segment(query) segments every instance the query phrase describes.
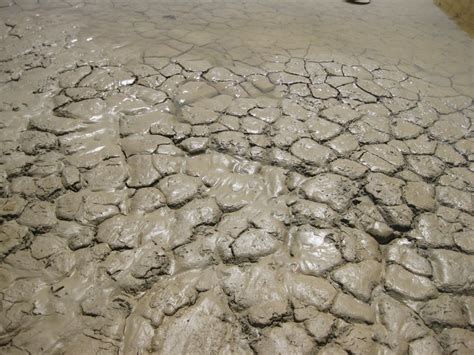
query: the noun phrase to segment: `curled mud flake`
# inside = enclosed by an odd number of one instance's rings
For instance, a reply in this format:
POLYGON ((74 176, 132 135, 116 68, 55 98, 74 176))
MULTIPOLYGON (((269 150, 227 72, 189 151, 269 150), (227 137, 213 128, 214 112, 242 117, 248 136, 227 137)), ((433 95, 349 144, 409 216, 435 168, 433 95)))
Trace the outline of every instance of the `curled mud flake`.
POLYGON ((391 265, 387 267, 385 279, 385 287, 390 291, 397 293, 401 296, 416 300, 424 300, 438 296, 437 295, 437 291, 435 286, 428 278, 412 274, 400 266, 396 265, 391 265))
POLYGON ((314 84, 309 86, 311 93, 313 97, 319 99, 323 99, 325 100, 331 98, 335 98, 338 96, 339 92, 328 84, 318 84, 314 85, 314 84))
POLYGON ((383 174, 373 173, 368 176, 368 183, 365 187, 366 191, 373 197, 383 203, 387 205, 396 205, 402 203, 402 195, 401 186, 403 186, 403 181, 398 179, 389 177, 383 174))
POLYGON ((299 271, 305 274, 317 276, 322 275, 342 262, 342 257, 334 240, 337 236, 337 230, 325 229, 317 229, 309 225, 300 226, 292 239, 292 244, 290 250, 291 255, 295 258, 295 262, 299 271))
POLYGON ((456 209, 465 211, 471 214, 474 210, 474 200, 472 192, 462 191, 454 188, 448 187, 437 187, 436 191, 437 193, 437 198, 440 203, 456 209))
POLYGON ((115 67, 110 67, 108 68, 101 68, 93 70, 92 73, 80 81, 79 86, 88 87, 94 88, 99 91, 103 91, 112 90, 117 88, 121 86, 131 85, 137 79, 130 73, 121 68, 115 67))
POLYGON ((185 150, 191 154, 201 153, 205 151, 207 148, 209 144, 209 138, 205 137, 190 137, 181 142, 181 147, 185 150))
POLYGON ((198 178, 192 177, 182 174, 176 174, 164 178, 159 182, 158 186, 165 196, 168 204, 171 206, 175 206, 183 204, 187 202, 193 198, 198 194, 200 186, 202 185, 198 178))
POLYGON ((21 226, 14 221, 10 221, 3 224, 0 228, 0 246, 1 244, 0 253, 0 258, 2 259, 10 253, 23 245, 27 242, 28 228, 29 227, 21 226))
POLYGON ((50 228, 55 225, 57 221, 54 210, 54 205, 50 203, 46 202, 32 202, 26 206, 18 220, 19 223, 26 226, 39 229, 46 229, 50 228))
POLYGON ((432 186, 426 183, 422 182, 408 182, 403 188, 404 198, 408 205, 420 210, 433 210, 436 202, 434 198, 434 190, 432 186))
POLYGON ((386 257, 387 261, 394 262, 401 265, 409 271, 420 275, 428 277, 432 275, 432 269, 431 265, 427 259, 418 253, 416 248, 412 244, 412 243, 405 239, 398 239, 389 245, 386 251, 386 257))
POLYGON ((385 326, 388 332, 388 336, 386 340, 392 349, 397 349, 401 351, 406 351, 411 341, 417 341, 422 337, 429 335, 429 328, 424 324, 422 319, 411 309, 391 296, 383 295, 377 299, 377 304, 380 310, 381 321, 385 326))
POLYGON ((177 351, 181 353, 195 352, 198 348, 200 353, 204 354, 222 351, 230 347, 229 351, 251 351, 242 344, 234 343, 229 344, 227 340, 239 338, 239 329, 233 326, 228 320, 233 318, 232 314, 226 305, 214 295, 211 293, 203 295, 195 305, 185 311, 182 317, 178 318, 166 318, 158 331, 156 332, 152 342, 153 350, 165 353, 172 351, 177 351), (189 332, 189 336, 184 339, 180 337, 176 337, 182 327, 186 327, 189 332))
POLYGON ((436 338, 432 336, 428 336, 423 338, 415 340, 409 344, 409 352, 414 353, 420 352, 423 351, 428 351, 432 354, 440 355, 443 351, 442 348, 436 338))
POLYGON ((229 131, 225 132, 221 132, 216 134, 211 137, 211 146, 214 146, 216 150, 235 155, 241 156, 245 156, 249 148, 249 143, 247 140, 245 135, 239 132, 234 132, 229 131))
POLYGON ((169 273, 170 267, 170 261, 168 257, 162 251, 158 250, 153 250, 150 248, 144 248, 142 253, 137 261, 133 266, 131 273, 132 276, 139 279, 145 279, 160 275, 169 273))
POLYGON ((219 114, 212 110, 205 108, 197 106, 186 106, 182 112, 184 120, 188 123, 192 125, 210 124, 218 120, 219 114))
POLYGON ((313 201, 327 204, 334 209, 338 211, 344 210, 349 204, 358 191, 357 185, 349 179, 339 175, 333 174, 321 174, 308 180, 301 186, 301 188, 306 198, 313 201))
POLYGON ((344 319, 350 320, 354 320, 371 324, 375 323, 375 309, 368 304, 364 303, 353 297, 349 295, 340 292, 337 296, 331 309, 331 313, 344 319))
POLYGON ((241 234, 231 246, 233 254, 237 260, 242 261, 244 260, 255 261, 260 258, 275 252, 279 245, 278 241, 271 236, 268 232, 256 229, 251 229, 241 234))
POLYGON ((460 328, 445 328, 441 333, 439 337, 441 343, 448 351, 461 352, 470 352, 474 348, 474 344, 472 340, 473 332, 469 330, 460 328))
POLYGON ((308 138, 302 138, 292 145, 290 150, 293 155, 305 162, 312 165, 319 166, 326 164, 335 158, 335 153, 331 149, 321 145, 308 138))
POLYGON ((129 168, 129 178, 127 181, 127 185, 131 187, 144 187, 149 186, 156 182, 160 179, 161 175, 155 168, 152 162, 152 155, 134 155, 127 159, 127 161, 129 168))
POLYGON ((306 333, 304 329, 300 327, 295 323, 283 323, 282 325, 274 328, 270 328, 264 332, 262 339, 254 345, 254 349, 259 353, 289 353, 310 354, 314 347, 313 341, 310 336, 306 333))
MULTIPOLYGON (((332 334, 336 319, 331 314, 320 312, 315 313, 317 314, 312 314, 304 321, 304 325, 306 329, 313 338, 319 343, 325 343, 332 334)), ((305 312, 304 308, 302 311, 305 312)))
POLYGON ((10 198, 0 198, 0 217, 15 217, 21 214, 25 207, 27 203, 25 200, 17 195, 14 196, 10 198))
POLYGON ((146 213, 151 212, 165 205, 166 199, 162 192, 160 190, 153 187, 146 187, 138 190, 135 194, 131 200, 130 210, 133 212, 146 213))
POLYGON ((373 288, 378 285, 381 279, 381 273, 382 269, 380 263, 373 260, 368 260, 355 264, 346 264, 334 271, 332 277, 335 281, 341 284, 343 288, 355 295, 358 298, 366 302, 370 299, 373 288))
POLYGON ((300 223, 307 223, 313 225, 317 227, 323 227, 323 228, 332 226, 334 224, 338 217, 337 213, 327 205, 306 200, 299 200, 294 204, 292 206, 292 211, 294 215, 295 220, 300 223))
POLYGON ((187 104, 191 104, 204 98, 208 98, 217 95, 216 89, 209 85, 204 82, 187 82, 178 88, 176 95, 176 99, 179 104, 183 105, 187 104))
POLYGON ((407 161, 409 168, 419 175, 426 178, 435 178, 442 174, 444 168, 444 164, 441 160, 436 157, 427 155, 411 155, 407 157, 407 161))
POLYGON ((337 159, 330 164, 330 168, 333 173, 345 176, 351 179, 356 179, 362 177, 366 173, 368 169, 363 165, 348 159, 337 159))
POLYGON ((473 256, 461 253, 443 249, 433 249, 430 254, 429 259, 433 268, 433 282, 440 290, 447 291, 456 291, 469 290, 472 288, 473 280, 472 274, 473 256))
POLYGON ((288 285, 292 304, 295 309, 311 306, 315 307, 320 310, 323 311, 327 310, 332 304, 337 293, 337 290, 327 281, 325 279, 311 276, 296 274, 288 274, 288 285))
POLYGON ((149 153, 149 154, 153 153, 157 150, 160 145, 166 145, 172 143, 171 139, 161 135, 144 135, 134 134, 121 139, 122 148, 124 152, 127 157, 137 154, 149 153))
POLYGON ((341 125, 319 118, 311 118, 305 122, 311 134, 312 138, 318 141, 324 141, 332 138, 339 135, 342 129, 341 125))
POLYGON ((453 298, 447 295, 442 295, 436 299, 431 300, 424 305, 420 313, 420 315, 428 325, 438 324, 447 326, 458 327, 466 327, 468 321, 463 312, 463 306, 460 299, 453 298))
POLYGON ((351 324, 343 327, 338 332, 337 337, 334 341, 338 344, 349 353, 354 353, 359 354, 376 352, 380 346, 375 340, 375 330, 371 327, 367 325, 361 324, 351 324))
POLYGON ((271 82, 266 76, 260 75, 251 75, 249 79, 252 84, 258 89, 264 93, 272 91, 274 89, 274 85, 271 82))

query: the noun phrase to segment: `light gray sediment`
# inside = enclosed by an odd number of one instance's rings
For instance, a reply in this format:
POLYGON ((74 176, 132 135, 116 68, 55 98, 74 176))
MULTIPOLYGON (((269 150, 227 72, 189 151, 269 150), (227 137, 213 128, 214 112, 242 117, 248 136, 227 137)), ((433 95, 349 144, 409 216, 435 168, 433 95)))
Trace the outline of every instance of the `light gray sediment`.
POLYGON ((353 6, 343 1, 146 1, 48 1, 0 0, 0 354, 445 354, 474 352, 474 109, 473 42, 428 0, 376 0, 369 6, 353 6))

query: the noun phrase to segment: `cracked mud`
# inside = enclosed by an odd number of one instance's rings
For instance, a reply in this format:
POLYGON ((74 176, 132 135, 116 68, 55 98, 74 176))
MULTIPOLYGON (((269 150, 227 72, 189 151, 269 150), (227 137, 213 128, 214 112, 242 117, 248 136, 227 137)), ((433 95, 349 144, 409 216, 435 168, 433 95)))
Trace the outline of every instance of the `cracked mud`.
POLYGON ((354 6, 342 1, 118 1, 56 1, 0 0, 0 353, 13 354, 474 354, 474 103, 473 41, 429 1, 375 1, 369 6, 354 6))

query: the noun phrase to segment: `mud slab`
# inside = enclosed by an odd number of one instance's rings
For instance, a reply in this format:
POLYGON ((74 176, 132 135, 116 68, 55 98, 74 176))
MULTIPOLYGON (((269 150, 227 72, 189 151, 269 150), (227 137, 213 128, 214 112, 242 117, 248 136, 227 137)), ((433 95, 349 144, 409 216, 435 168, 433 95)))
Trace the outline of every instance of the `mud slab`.
POLYGON ((473 41, 429 0, 377 0, 363 7, 340 1, 72 1, 0 0, 0 353, 7 354, 423 354, 474 353, 474 141, 473 134, 474 108, 473 41))

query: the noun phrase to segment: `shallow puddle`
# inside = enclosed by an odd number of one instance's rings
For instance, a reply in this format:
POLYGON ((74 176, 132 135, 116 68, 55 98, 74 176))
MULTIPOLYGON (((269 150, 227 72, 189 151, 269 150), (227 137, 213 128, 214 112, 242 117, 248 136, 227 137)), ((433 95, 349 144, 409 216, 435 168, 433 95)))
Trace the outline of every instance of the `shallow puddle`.
POLYGON ((430 0, 377 0, 363 6, 341 1, 318 0, 284 1, 22 1, 0 0, 0 345, 1 354, 283 354, 474 353, 474 204, 474 104, 474 42, 430 0))

